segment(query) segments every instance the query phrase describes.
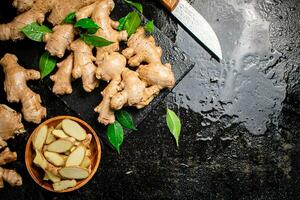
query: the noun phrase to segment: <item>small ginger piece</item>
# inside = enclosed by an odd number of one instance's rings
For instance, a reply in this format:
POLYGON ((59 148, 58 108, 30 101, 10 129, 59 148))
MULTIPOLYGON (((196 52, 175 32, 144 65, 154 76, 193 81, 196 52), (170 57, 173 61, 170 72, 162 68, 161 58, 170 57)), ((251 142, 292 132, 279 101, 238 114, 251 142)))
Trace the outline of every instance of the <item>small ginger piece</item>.
POLYGON ((0 149, 6 146, 7 145, 5 141, 11 138, 14 138, 14 135, 24 133, 25 131, 24 127, 21 121, 21 114, 18 113, 9 107, 3 104, 0 104, 0 149))
POLYGON ((144 28, 141 27, 130 37, 127 43, 128 48, 122 51, 122 53, 128 60, 128 62, 129 66, 134 67, 138 67, 142 62, 153 63, 161 63, 162 50, 160 46, 156 46, 154 37, 152 36, 147 36, 146 37, 144 28))
POLYGON ((71 166, 67 167, 64 167, 60 169, 59 168, 59 173, 62 177, 70 179, 84 179, 88 177, 89 175, 89 171, 85 168, 84 168, 77 166, 71 166))
POLYGON ((17 153, 15 152, 11 152, 9 148, 7 146, 0 154, 0 166, 17 160, 17 153))
POLYGON ((56 191, 62 191, 72 187, 76 186, 77 183, 76 180, 61 180, 63 181, 55 182, 53 185, 53 189, 56 191))
POLYGON ((72 79, 73 59, 73 54, 70 54, 66 59, 61 62, 57 64, 58 70, 55 75, 50 76, 50 79, 54 82, 53 89, 52 88, 53 93, 60 95, 69 94, 71 94, 73 90, 72 87, 71 83, 72 79))
POLYGON ((95 58, 92 53, 92 47, 91 47, 81 40, 79 39, 78 39, 71 43, 71 49, 74 53, 74 64, 73 68, 72 73, 74 79, 82 78, 83 86, 83 87, 86 92, 90 92, 92 91, 98 86, 99 82, 96 78, 95 75, 96 67, 93 62, 94 60, 95 62, 95 58))
POLYGON ((33 6, 34 0, 14 0, 12 5, 20 12, 23 12, 30 9, 33 6))
POLYGON ((144 93, 146 87, 146 83, 141 80, 140 81, 139 75, 138 73, 127 68, 123 71, 122 76, 122 80, 121 85, 123 88, 123 90, 112 97, 110 105, 112 109, 116 110, 120 110, 124 105, 133 106, 141 101, 143 97, 143 93, 144 93))
POLYGON ((106 125, 111 124, 115 122, 115 118, 114 111, 111 107, 110 105, 111 101, 111 98, 118 93, 121 89, 120 84, 121 80, 119 79, 113 79, 108 85, 101 93, 103 98, 101 103, 93 110, 98 113, 99 113, 98 121, 103 124, 106 125))
POLYGON ((56 56, 60 58, 62 58, 64 56, 66 49, 68 49, 71 43, 73 42, 75 34, 74 33, 74 26, 70 24, 64 24, 62 25, 58 25, 53 28, 53 33, 46 33, 44 36, 44 40, 46 43, 45 50, 47 50, 52 56, 56 56))
POLYGON ((42 118, 46 116, 46 109, 41 104, 41 100, 40 95, 35 93, 27 86, 26 82, 29 80, 35 80, 40 79, 40 74, 38 71, 25 69, 17 63, 18 60, 16 56, 12 54, 6 54, 0 61, 0 65, 2 65, 5 74, 4 89, 7 95, 7 100, 10 102, 22 102, 22 112, 25 120, 29 122, 40 123, 42 118))
POLYGON ((3 188, 4 186, 3 180, 4 181, 11 185, 12 186, 21 186, 22 184, 22 178, 15 170, 5 169, 1 167, 0 168, 0 188, 3 188))
POLYGON ((33 148, 36 150, 42 150, 43 147, 47 138, 48 131, 48 127, 45 125, 43 125, 38 131, 34 133, 32 141, 33 145, 33 148))
POLYGON ((71 152, 66 161, 65 165, 66 167, 71 166, 79 166, 82 162, 84 159, 86 152, 86 148, 83 146, 78 146, 76 149, 71 152))

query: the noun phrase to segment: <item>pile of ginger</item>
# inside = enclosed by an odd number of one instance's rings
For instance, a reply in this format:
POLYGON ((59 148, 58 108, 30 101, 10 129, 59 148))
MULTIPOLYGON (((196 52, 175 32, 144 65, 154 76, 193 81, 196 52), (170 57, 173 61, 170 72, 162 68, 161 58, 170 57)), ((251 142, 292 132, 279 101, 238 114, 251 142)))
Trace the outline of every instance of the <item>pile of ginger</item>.
MULTIPOLYGON (((108 83, 107 87, 101 92, 102 100, 98 106, 94 109, 99 115, 98 121, 103 124, 107 125, 115 122, 115 117, 114 112, 121 109, 125 106, 132 106, 141 109, 148 105, 162 89, 174 87, 175 81, 174 73, 170 64, 163 64, 161 60, 162 54, 162 48, 156 45, 154 37, 147 35, 143 27, 138 28, 136 32, 128 38, 127 31, 117 31, 119 23, 111 19, 110 15, 115 5, 113 0, 68 0, 58 3, 58 0, 51 0, 47 1, 39 0, 14 0, 13 5, 22 13, 15 18, 12 22, 5 24, 0 24, 0 40, 17 40, 25 38, 21 31, 24 26, 34 22, 42 23, 45 19, 45 15, 49 12, 48 21, 54 25, 53 33, 48 33, 44 35, 45 48, 51 55, 64 59, 56 65, 59 67, 55 74, 50 77, 54 84, 52 90, 56 95, 64 95, 72 93, 72 80, 81 78, 83 87, 86 92, 92 92, 99 84, 101 80, 108 83), (63 23, 63 19, 71 12, 75 12, 77 21, 84 18, 90 18, 100 27, 95 34, 96 35, 112 42, 109 46, 97 47, 90 46, 80 39, 76 30, 72 24, 67 24, 63 23), (127 48, 121 51, 119 43, 122 41, 127 44, 127 48)), ((40 97, 29 89, 31 99, 22 96, 14 94, 14 98, 9 98, 11 93, 18 93, 21 91, 27 90, 26 81, 30 79, 39 79, 39 73, 33 70, 26 70, 19 65, 15 56, 7 53, 0 62, 5 72, 6 82, 5 86, 9 102, 21 102, 23 106, 22 110, 25 120, 38 123, 46 116, 46 110, 41 104, 40 97), (22 79, 17 77, 14 73, 23 73, 22 79), (16 79, 8 81, 13 75, 16 79), (31 113, 35 113, 33 117, 31 113)))

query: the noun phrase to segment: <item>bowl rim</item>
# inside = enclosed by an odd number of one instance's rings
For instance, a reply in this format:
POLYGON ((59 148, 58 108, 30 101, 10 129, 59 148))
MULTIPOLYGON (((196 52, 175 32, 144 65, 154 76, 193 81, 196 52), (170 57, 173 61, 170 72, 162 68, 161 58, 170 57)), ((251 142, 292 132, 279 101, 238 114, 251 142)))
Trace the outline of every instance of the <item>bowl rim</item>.
POLYGON ((102 151, 101 153, 101 146, 100 139, 97 134, 94 130, 88 123, 81 119, 73 116, 66 115, 62 115, 60 116, 53 117, 49 119, 48 119, 37 126, 32 132, 30 136, 27 141, 25 149, 25 164, 28 172, 31 178, 41 187, 51 192, 60 193, 64 193, 74 191, 82 187, 87 183, 90 181, 97 171, 100 163, 102 151), (81 181, 80 183, 73 187, 65 190, 60 191, 56 191, 51 187, 49 187, 45 185, 41 185, 39 180, 35 175, 33 172, 29 162, 29 155, 28 157, 29 151, 32 151, 31 147, 32 139, 33 136, 36 131, 40 129, 43 125, 51 123, 53 121, 62 120, 64 119, 70 119, 80 123, 84 125, 92 134, 95 140, 97 148, 98 154, 96 158, 96 162, 95 165, 90 174, 87 178, 81 181))

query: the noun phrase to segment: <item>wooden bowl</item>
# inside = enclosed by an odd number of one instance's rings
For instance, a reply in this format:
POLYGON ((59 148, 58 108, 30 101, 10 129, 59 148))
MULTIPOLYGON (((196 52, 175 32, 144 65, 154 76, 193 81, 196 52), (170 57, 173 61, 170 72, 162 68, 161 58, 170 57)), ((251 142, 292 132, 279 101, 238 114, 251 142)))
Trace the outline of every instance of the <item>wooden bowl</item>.
POLYGON ((85 185, 95 174, 99 165, 101 157, 101 147, 98 136, 94 130, 87 123, 82 120, 75 117, 69 116, 58 116, 47 120, 38 126, 31 135, 28 140, 26 145, 25 154, 25 159, 26 167, 30 175, 36 183, 48 191, 61 193, 70 192, 78 189, 85 185), (63 119, 70 119, 80 124, 87 132, 92 134, 93 136, 90 146, 91 154, 91 174, 85 179, 81 180, 77 180, 77 186, 61 191, 54 191, 54 190, 50 181, 44 181, 43 179, 44 175, 44 171, 40 168, 36 166, 33 162, 35 156, 35 152, 33 148, 32 142, 32 138, 35 132, 39 130, 43 125, 51 126, 56 127, 63 119))

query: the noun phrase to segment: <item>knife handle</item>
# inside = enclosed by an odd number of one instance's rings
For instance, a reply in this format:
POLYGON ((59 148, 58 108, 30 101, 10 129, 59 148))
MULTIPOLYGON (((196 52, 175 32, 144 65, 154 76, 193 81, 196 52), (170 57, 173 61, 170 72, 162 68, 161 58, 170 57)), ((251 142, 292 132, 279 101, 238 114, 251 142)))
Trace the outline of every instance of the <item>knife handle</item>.
POLYGON ((171 12, 175 9, 180 0, 161 0, 161 3, 171 12))

